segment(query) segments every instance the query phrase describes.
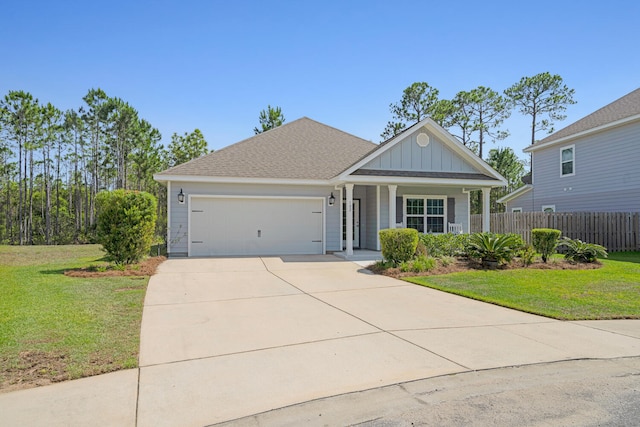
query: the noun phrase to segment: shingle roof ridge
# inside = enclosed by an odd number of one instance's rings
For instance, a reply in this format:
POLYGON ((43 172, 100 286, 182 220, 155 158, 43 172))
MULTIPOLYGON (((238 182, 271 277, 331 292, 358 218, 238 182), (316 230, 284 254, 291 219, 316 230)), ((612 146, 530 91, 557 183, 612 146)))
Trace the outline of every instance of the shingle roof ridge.
POLYGON ((313 120, 303 116, 302 117, 260 133, 248 137, 244 139, 221 148, 194 159, 192 159, 187 162, 176 165, 159 173, 160 174, 168 174, 175 168, 183 166, 195 161, 201 161, 206 158, 227 151, 231 148, 235 148, 239 145, 255 139, 267 133, 282 127, 291 125, 303 119, 313 120))
POLYGON ((304 116, 296 120, 300 120, 305 119, 311 121, 315 123, 334 130, 353 138, 359 139, 360 140, 371 144, 377 147, 379 145, 369 140, 367 140, 358 136, 342 130, 330 125, 328 125, 310 118, 306 116, 304 116))
POLYGON ((634 90, 576 121, 548 136, 534 143, 533 146, 554 141, 554 140, 566 137, 623 119, 629 117, 640 114, 640 87, 634 90))

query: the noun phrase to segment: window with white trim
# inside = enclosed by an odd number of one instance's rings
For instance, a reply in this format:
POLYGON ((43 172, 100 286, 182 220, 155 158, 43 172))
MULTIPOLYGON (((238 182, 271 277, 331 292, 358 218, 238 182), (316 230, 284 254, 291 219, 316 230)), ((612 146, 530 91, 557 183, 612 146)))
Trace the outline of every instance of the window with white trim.
POLYGON ((561 176, 571 176, 575 174, 575 145, 560 148, 561 176))
POLYGON ((522 207, 513 207, 512 209, 511 207, 511 212, 514 213, 522 213, 523 211, 522 207))
POLYGON ((556 209, 555 205, 543 205, 541 208, 542 212, 544 212, 551 213, 556 211, 556 209))
POLYGON ((421 233, 444 233, 446 222, 446 196, 405 196, 405 210, 404 215, 406 227, 415 229, 421 233))

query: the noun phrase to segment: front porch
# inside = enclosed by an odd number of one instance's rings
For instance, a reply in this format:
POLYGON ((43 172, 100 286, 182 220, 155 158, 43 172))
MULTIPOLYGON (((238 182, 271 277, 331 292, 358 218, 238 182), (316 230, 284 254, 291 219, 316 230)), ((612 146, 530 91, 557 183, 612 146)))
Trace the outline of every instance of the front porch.
MULTIPOLYGON (((382 229, 393 228, 413 228, 422 233, 446 233, 454 229, 458 232, 469 233, 471 223, 469 194, 471 190, 478 189, 445 184, 439 185, 417 183, 413 182, 400 182, 392 184, 348 183, 335 187, 339 192, 337 203, 341 218, 339 222, 339 235, 342 242, 342 251, 333 254, 351 260, 377 260, 381 258, 378 232, 382 229)), ((483 194, 483 216, 489 217, 489 204, 490 187, 481 187, 483 194)), ((490 231, 488 218, 484 223, 483 231, 490 231)))

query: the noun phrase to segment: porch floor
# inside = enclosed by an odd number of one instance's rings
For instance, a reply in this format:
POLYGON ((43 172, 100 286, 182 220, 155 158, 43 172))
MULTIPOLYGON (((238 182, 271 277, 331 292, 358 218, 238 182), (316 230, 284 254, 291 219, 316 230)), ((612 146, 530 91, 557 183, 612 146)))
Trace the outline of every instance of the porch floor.
POLYGON ((380 251, 364 249, 353 249, 353 255, 349 256, 346 255, 346 252, 342 251, 338 252, 333 252, 333 255, 346 260, 353 261, 365 261, 373 263, 377 261, 384 260, 380 251))

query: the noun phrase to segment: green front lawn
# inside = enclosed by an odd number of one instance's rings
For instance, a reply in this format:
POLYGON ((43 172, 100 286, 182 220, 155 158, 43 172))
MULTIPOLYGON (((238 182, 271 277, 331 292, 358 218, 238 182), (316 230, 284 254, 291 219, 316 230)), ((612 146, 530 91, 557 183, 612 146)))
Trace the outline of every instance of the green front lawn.
POLYGON ((64 276, 67 269, 106 264, 101 259, 104 255, 97 244, 78 246, 0 246, 0 391, 93 375, 137 366, 140 326, 143 303, 148 277, 115 277, 81 278, 64 276))
POLYGON ((640 252, 610 253, 609 259, 602 260, 603 268, 588 270, 546 270, 530 269, 473 271, 436 276, 405 278, 410 282, 475 299, 523 311, 563 320, 609 319, 640 318, 640 252))

